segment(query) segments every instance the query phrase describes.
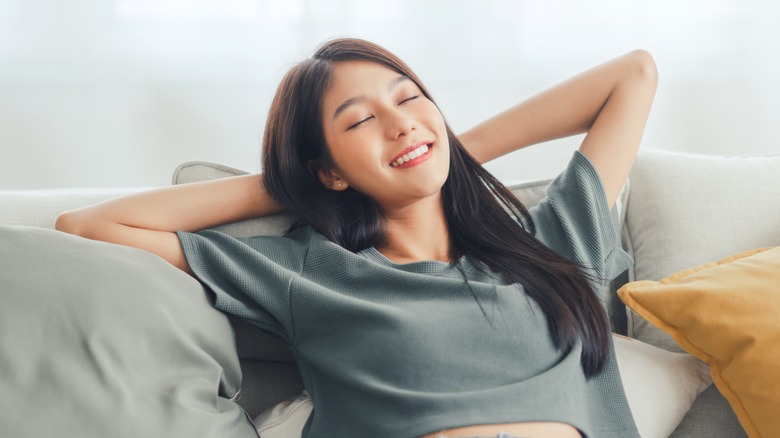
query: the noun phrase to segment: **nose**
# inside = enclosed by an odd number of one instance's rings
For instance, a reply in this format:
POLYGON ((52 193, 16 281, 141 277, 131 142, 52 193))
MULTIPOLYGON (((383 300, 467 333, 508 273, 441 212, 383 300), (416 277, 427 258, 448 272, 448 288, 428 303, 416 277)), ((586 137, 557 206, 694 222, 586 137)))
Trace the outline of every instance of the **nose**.
POLYGON ((387 136, 392 140, 396 140, 404 136, 406 136, 416 129, 416 122, 410 115, 405 113, 398 108, 394 108, 389 110, 386 116, 386 124, 387 136))

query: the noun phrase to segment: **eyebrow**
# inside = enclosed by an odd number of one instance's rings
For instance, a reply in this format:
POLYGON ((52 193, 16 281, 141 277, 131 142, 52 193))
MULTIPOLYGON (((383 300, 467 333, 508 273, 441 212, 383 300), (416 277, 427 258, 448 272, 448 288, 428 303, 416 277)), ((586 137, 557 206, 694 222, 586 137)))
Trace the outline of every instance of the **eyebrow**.
MULTIPOLYGON (((365 101, 368 98, 364 95, 360 95, 348 99, 338 106, 333 115, 333 121, 347 108, 352 105, 365 101)), ((387 92, 391 91, 398 86, 403 82, 410 80, 410 77, 405 75, 401 75, 390 81, 387 87, 387 92)))

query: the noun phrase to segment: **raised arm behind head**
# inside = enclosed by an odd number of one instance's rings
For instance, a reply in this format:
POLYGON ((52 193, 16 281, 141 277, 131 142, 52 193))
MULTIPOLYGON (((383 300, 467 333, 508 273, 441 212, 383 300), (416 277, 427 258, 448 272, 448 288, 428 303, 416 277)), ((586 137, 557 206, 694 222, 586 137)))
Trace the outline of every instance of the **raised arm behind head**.
POLYGON ((264 189, 259 175, 245 175, 211 181, 194 183, 151 190, 109 200, 90 206, 62 213, 54 226, 58 230, 88 238, 144 249, 157 255, 186 272, 191 273, 185 259, 175 231, 194 231, 222 224, 275 213, 280 210, 264 189))
POLYGON ((555 139, 582 133, 588 133, 579 150, 594 163, 605 188, 609 206, 613 205, 633 165, 657 87, 658 76, 655 64, 650 54, 643 50, 636 50, 592 68, 528 99, 475 126, 459 136, 464 145, 477 160, 485 162, 521 148, 555 139))

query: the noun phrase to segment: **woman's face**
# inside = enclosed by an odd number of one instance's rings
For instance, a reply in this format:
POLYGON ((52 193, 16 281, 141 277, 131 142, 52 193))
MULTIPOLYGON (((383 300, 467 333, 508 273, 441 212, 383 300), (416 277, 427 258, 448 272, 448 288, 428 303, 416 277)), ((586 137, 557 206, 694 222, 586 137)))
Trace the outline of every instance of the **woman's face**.
POLYGON ((366 61, 345 61, 334 64, 330 86, 323 99, 323 131, 331 156, 330 167, 319 174, 324 184, 334 190, 343 190, 348 186, 374 199, 386 212, 407 206, 421 199, 438 199, 449 170, 449 144, 443 119, 438 109, 409 78, 378 64, 366 61))

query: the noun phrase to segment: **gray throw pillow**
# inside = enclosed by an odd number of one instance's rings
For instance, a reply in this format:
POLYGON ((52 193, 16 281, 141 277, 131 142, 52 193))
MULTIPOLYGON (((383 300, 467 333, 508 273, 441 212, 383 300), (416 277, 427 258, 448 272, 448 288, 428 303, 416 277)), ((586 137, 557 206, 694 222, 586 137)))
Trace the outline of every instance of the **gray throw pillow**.
POLYGON ((0 432, 7 437, 185 437, 258 437, 251 422, 237 403, 231 400, 238 391, 241 375, 231 327, 226 317, 213 308, 203 287, 195 280, 149 252, 86 239, 51 230, 37 228, 0 226, 0 400, 0 432))

